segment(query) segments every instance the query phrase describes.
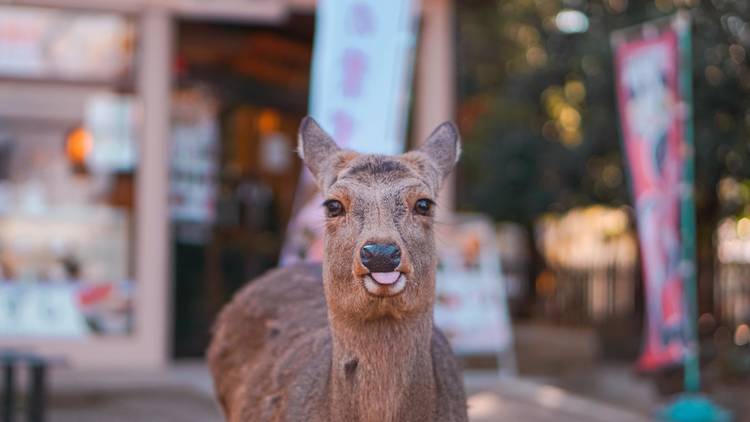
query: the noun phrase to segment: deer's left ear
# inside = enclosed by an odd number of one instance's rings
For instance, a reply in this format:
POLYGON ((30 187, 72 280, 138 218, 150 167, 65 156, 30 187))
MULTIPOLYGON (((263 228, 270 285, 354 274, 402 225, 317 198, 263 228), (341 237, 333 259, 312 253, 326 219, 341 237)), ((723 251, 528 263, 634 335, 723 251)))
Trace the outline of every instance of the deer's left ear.
POLYGON ((428 156, 436 165, 441 174, 441 178, 444 178, 452 171, 460 156, 461 150, 461 145, 460 136, 456 125, 451 122, 445 122, 437 127, 418 150, 428 156))

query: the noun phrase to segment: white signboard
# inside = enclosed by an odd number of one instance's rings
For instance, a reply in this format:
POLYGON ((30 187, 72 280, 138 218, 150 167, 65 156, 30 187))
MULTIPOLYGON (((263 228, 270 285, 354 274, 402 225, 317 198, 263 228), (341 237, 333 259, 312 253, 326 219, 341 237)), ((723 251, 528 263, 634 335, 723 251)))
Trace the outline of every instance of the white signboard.
POLYGON ((175 221, 202 224, 211 224, 215 219, 218 190, 219 150, 219 131, 216 114, 216 103, 210 94, 197 89, 182 91, 174 97, 174 114, 173 118, 170 165, 170 202, 171 216, 175 221))
POLYGON ((88 330, 85 319, 77 305, 76 289, 69 285, 45 285, 21 284, 0 280, 0 337, 13 336, 33 336, 72 337, 77 338, 87 336, 88 330))
POLYGON ((498 354, 508 351, 512 346, 512 334, 507 305, 506 289, 500 268, 500 255, 496 243, 493 226, 489 220, 481 216, 460 216, 454 227, 444 227, 437 232, 436 239, 440 261, 437 275, 435 317, 435 324, 445 332, 457 354, 498 354))
POLYGON ((93 148, 90 155, 87 159, 89 166, 95 171, 107 173, 117 171, 132 171, 137 161, 135 135, 135 101, 132 96, 116 94, 108 92, 101 92, 90 96, 86 101, 84 116, 84 124, 93 137, 93 148))
POLYGON ((106 80, 118 78, 128 72, 132 64, 134 37, 134 29, 132 23, 126 18, 117 14, 95 13, 85 13, 33 7, 2 5, 0 9, 0 74, 4 75, 26 77, 44 77, 82 79, 99 79, 106 80))

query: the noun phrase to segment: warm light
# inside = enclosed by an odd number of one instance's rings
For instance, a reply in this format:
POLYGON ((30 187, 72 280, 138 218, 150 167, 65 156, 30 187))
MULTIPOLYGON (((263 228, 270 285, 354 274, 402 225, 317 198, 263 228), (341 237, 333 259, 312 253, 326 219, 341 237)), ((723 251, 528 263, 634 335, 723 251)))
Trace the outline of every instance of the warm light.
POLYGON ((747 217, 743 217, 738 221, 737 226, 737 234, 739 238, 746 238, 750 237, 750 221, 747 217))
POLYGON ((560 135, 560 139, 563 145, 567 147, 572 148, 579 146, 582 142, 582 137, 580 131, 576 130, 572 130, 564 129, 560 135))
POLYGON ((503 404, 499 398, 495 394, 488 392, 483 392, 470 396, 468 400, 468 410, 470 418, 480 419, 493 417, 501 412, 503 408, 503 404))
POLYGON ((568 130, 574 130, 578 128, 580 124, 581 118, 580 114, 575 108, 568 106, 564 106, 560 113, 559 119, 564 128, 568 130))
POLYGON ((540 296, 549 296, 553 294, 556 288, 557 283, 555 278, 553 274, 549 271, 546 270, 541 272, 535 281, 536 291, 540 296))
POLYGON ((519 27, 516 36, 517 40, 521 43, 526 46, 532 46, 537 44, 539 40, 540 36, 538 31, 532 26, 528 25, 523 25, 519 27))
POLYGON ((258 120, 258 125, 260 133, 264 135, 278 131, 280 124, 280 118, 279 114, 275 111, 270 109, 264 109, 260 114, 258 120))
POLYGON ((81 127, 78 127, 69 133, 67 137, 65 149, 68 159, 74 164, 79 165, 85 163, 85 162, 93 147, 93 138, 90 133, 81 127))
POLYGON ((564 33, 579 33, 586 32, 589 25, 589 21, 586 15, 580 11, 569 9, 559 11, 555 18, 555 24, 560 31, 564 33))
POLYGON ((746 324, 742 324, 737 327, 735 333, 734 337, 734 341, 737 346, 742 346, 750 344, 750 327, 746 324))
POLYGON ((732 59, 735 63, 740 64, 744 63, 746 56, 746 51, 741 45, 737 44, 732 44, 729 48, 729 52, 732 59))
POLYGON ((528 63, 532 66, 541 66, 545 64, 547 60, 547 55, 544 49, 538 47, 533 47, 527 50, 526 57, 528 63))
POLYGON ((566 82, 564 88, 564 92, 566 97, 570 102, 577 103, 581 103, 585 99, 586 91, 584 84, 580 81, 574 80, 566 82))

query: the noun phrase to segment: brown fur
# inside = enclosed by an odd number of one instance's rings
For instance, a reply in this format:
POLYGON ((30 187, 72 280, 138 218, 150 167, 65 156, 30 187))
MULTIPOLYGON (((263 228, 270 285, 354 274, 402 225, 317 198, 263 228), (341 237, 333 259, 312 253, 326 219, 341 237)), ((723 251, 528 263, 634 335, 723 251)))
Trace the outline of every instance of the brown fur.
POLYGON ((444 176, 452 169, 460 151, 457 131, 451 124, 440 125, 421 149, 399 156, 362 155, 339 149, 312 119, 305 119, 300 128, 300 152, 326 198, 341 201, 346 212, 341 216, 326 218, 324 266, 307 265, 272 270, 239 292, 218 318, 208 358, 219 400, 228 421, 466 421, 467 415, 461 375, 446 339, 433 325, 436 263, 432 217, 413 212, 417 199, 435 199, 444 176), (368 272, 359 259, 359 251, 366 242, 393 242, 403 251, 399 270, 405 278, 403 291, 372 291, 364 286, 368 272))

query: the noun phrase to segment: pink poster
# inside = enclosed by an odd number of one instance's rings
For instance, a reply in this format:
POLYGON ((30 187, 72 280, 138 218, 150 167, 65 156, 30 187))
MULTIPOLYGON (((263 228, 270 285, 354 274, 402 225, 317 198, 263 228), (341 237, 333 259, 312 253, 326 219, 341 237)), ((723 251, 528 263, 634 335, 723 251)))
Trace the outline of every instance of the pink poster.
POLYGON ((680 229, 680 220, 685 152, 683 109, 680 91, 679 46, 678 33, 669 26, 658 28, 652 24, 614 36, 616 86, 622 137, 634 200, 640 245, 646 306, 646 319, 643 349, 638 366, 645 371, 682 363, 690 337, 684 290, 685 280, 680 265, 682 255, 680 229))

